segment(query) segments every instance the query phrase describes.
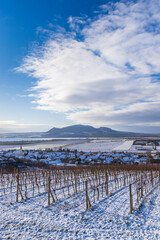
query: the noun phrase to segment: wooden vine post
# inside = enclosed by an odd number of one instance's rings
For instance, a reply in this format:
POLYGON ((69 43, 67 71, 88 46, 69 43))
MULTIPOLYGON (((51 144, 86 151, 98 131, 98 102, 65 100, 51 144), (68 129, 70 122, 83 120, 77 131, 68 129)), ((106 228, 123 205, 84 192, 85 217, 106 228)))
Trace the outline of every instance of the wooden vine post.
MULTIPOLYGON (((50 185, 51 181, 50 176, 48 178, 48 206, 52 205, 51 204, 50 198, 51 196, 54 203, 56 202, 56 201, 51 190, 51 185, 50 187, 51 183, 50 185)), ((54 190, 54 192, 55 192, 55 191, 54 190)))
POLYGON ((77 193, 77 178, 76 173, 74 173, 75 183, 75 193, 77 193))
POLYGON ((16 202, 18 202, 18 196, 20 192, 20 194, 22 199, 24 199, 20 188, 19 179, 19 173, 17 176, 17 187, 16 198, 16 202))
POLYGON ((108 195, 108 175, 106 171, 105 175, 106 179, 106 195, 108 195))
POLYGON ((154 185, 153 180, 153 174, 151 169, 151 179, 152 189, 154 185))
POLYGON ((19 188, 19 175, 17 175, 17 189, 16 198, 16 202, 18 202, 18 198, 19 188))
POLYGON ((50 206, 50 191, 51 193, 50 186, 50 175, 48 178, 48 206, 50 206))
POLYGON ((86 209, 87 211, 90 207, 91 208, 92 205, 91 204, 88 194, 88 182, 87 181, 85 182, 86 188, 86 209))
POLYGON ((143 198, 143 175, 141 175, 141 198, 143 198))
POLYGON ((130 213, 132 213, 133 209, 133 201, 132 192, 132 188, 131 184, 129 184, 129 188, 130 202, 130 213))

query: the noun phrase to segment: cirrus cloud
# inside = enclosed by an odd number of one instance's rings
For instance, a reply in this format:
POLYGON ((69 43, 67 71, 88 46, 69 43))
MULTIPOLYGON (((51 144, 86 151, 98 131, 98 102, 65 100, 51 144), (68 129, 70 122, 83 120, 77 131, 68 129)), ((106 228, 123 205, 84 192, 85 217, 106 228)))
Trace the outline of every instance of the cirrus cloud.
POLYGON ((155 126, 160 125, 160 65, 159 57, 160 55, 160 31, 159 27, 160 21, 160 2, 157 0, 153 1, 149 0, 142 0, 135 3, 126 1, 110 5, 103 5, 98 12, 94 19, 70 16, 68 22, 71 27, 71 32, 61 31, 50 33, 50 38, 41 46, 33 50, 29 55, 25 57, 21 66, 17 68, 17 71, 23 72, 36 79, 35 85, 31 89, 38 109, 46 110, 65 113, 67 118, 72 120, 77 123, 85 123, 97 126, 101 125, 110 126, 138 126, 142 125, 151 126, 155 126))

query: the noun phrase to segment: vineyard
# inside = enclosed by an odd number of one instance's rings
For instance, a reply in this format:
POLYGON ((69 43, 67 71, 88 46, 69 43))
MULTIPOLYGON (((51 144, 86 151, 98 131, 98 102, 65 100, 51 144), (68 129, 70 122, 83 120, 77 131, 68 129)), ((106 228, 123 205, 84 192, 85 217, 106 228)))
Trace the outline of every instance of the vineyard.
POLYGON ((5 201, 7 201, 7 197, 10 203, 27 201, 27 199, 42 195, 47 200, 44 205, 48 204, 48 206, 55 203, 72 197, 72 196, 77 194, 82 196, 83 202, 79 202, 79 204, 85 205, 86 211, 99 201, 117 192, 128 188, 128 196, 130 203, 130 214, 136 208, 146 195, 146 194, 150 192, 154 186, 160 182, 160 168, 157 166, 131 166, 125 165, 114 166, 90 166, 68 167, 54 167, 46 169, 34 170, 29 171, 29 170, 22 171, 15 169, 9 173, 3 170, 0 175, 0 198, 5 197, 5 201))
MULTIPOLYGON (((29 168, 18 170, 17 168, 8 170, 3 168, 0 173, 0 210, 1 214, 0 225, 0 239, 97 239, 105 239, 109 237, 114 240, 117 236, 123 236, 123 239, 128 239, 132 232, 138 236, 152 233, 159 234, 159 228, 157 226, 159 207, 159 193, 157 196, 157 191, 159 191, 160 173, 160 169, 158 165, 98 165, 96 166, 83 166, 53 167, 37 169, 29 168), (148 208, 142 210, 146 201, 148 208), (151 228, 154 223, 154 232, 151 228)), ((151 239, 158 239, 159 235, 155 235, 156 237, 151 239)))

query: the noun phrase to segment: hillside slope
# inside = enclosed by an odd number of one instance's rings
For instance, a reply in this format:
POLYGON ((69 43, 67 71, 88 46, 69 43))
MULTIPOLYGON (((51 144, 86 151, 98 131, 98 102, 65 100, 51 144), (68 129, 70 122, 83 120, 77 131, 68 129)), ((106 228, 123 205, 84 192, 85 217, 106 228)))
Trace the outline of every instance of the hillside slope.
POLYGON ((70 126, 62 128, 53 128, 47 132, 43 134, 42 133, 42 137, 47 137, 64 138, 68 138, 87 137, 127 137, 132 136, 130 137, 137 136, 143 136, 146 134, 141 134, 137 133, 127 132, 117 131, 110 128, 105 127, 95 128, 91 126, 87 125, 72 125, 74 126, 70 126))

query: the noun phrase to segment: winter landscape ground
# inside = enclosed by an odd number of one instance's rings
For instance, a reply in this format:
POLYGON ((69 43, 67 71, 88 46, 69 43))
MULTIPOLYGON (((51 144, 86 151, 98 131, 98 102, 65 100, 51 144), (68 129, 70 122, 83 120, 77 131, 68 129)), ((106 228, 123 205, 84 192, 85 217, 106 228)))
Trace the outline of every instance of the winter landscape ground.
POLYGON ((160 218, 159 214, 160 210, 160 188, 158 185, 151 195, 149 195, 139 210, 130 215, 128 212, 129 207, 128 196, 128 189, 126 188, 119 192, 111 196, 107 197, 95 205, 92 209, 85 211, 85 206, 78 207, 79 203, 81 199, 78 194, 48 207, 46 203, 47 201, 47 196, 39 196, 20 203, 8 204, 1 199, 0 207, 1 213, 0 233, 1 239, 60 239, 100 239, 146 239, 155 240, 160 239, 160 218))
POLYGON ((160 189, 159 185, 160 177, 160 171, 158 166, 154 166, 145 167, 142 165, 139 167, 129 167, 123 166, 119 167, 107 166, 72 168, 58 168, 17 172, 17 170, 11 173, 1 172, 0 205, 1 216, 0 233, 1 239, 160 239, 160 233, 159 217, 160 189), (132 199, 132 210, 131 207, 131 201, 129 187, 131 185, 132 199), (49 185, 48 175, 51 179, 49 185), (87 192, 86 189, 86 182, 87 184, 87 192), (49 195, 49 188, 51 192, 49 195))
POLYGON ((0 239, 16 239, 14 240, 27 239, 78 239, 100 239, 160 239, 160 170, 158 162, 159 160, 159 146, 155 146, 149 141, 134 142, 136 140, 118 139, 94 139, 90 140, 73 140, 67 143, 63 141, 56 147, 54 142, 54 148, 44 150, 35 148, 35 151, 26 145, 21 150, 17 144, 17 149, 14 148, 1 150, 0 155, 1 162, 0 183, 0 210, 1 214, 0 223, 0 239), (13 164, 11 168, 8 168, 7 161, 13 164), (42 162, 46 163, 45 166, 37 165, 42 162), (151 158, 157 163, 151 164, 151 158), (148 149, 150 149, 150 154, 148 155, 148 149))

